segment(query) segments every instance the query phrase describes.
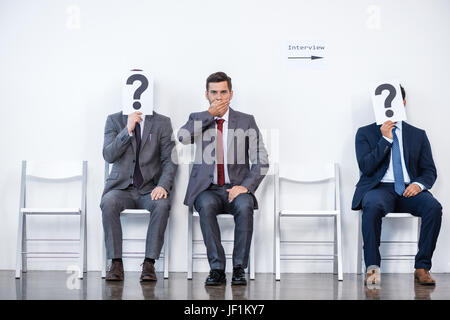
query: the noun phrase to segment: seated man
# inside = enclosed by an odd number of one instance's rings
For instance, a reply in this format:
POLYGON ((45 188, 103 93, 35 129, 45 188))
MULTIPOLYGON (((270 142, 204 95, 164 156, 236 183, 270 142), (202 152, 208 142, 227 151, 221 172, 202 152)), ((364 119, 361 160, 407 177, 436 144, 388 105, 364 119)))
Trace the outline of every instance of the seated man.
POLYGON ((229 105, 233 95, 231 80, 224 72, 217 72, 208 77, 206 83, 206 97, 210 105, 209 110, 190 114, 188 121, 180 130, 178 134, 179 140, 184 144, 196 143, 196 155, 188 185, 184 204, 190 207, 194 205, 200 216, 200 224, 211 270, 209 276, 206 280, 205 285, 218 285, 226 283, 225 269, 226 259, 216 216, 218 214, 225 213, 234 215, 235 226, 233 258, 233 285, 246 285, 245 270, 247 266, 253 229, 253 210, 258 207, 254 193, 264 177, 268 169, 268 156, 257 126, 253 116, 233 110, 229 105))
MULTIPOLYGON (((386 121, 381 127, 375 123, 359 128, 356 135, 356 154, 361 176, 356 188, 352 205, 352 210, 363 210, 362 217, 362 230, 364 245, 364 258, 367 272, 365 284, 379 284, 381 280, 380 275, 380 265, 381 259, 379 250, 382 218, 389 212, 404 212, 421 217, 421 225, 418 252, 415 258, 415 267, 414 280, 423 285, 436 285, 429 272, 432 265, 431 261, 440 229, 441 223, 442 209, 441 205, 428 190, 433 186, 437 176, 436 169, 433 161, 430 144, 425 131, 417 128, 403 121, 398 122, 386 121)), ((403 101, 406 108, 405 90, 401 87, 403 101)))
POLYGON ((105 127, 103 152, 103 156, 106 161, 113 164, 111 172, 105 184, 100 206, 102 210, 103 227, 104 229, 107 258, 112 260, 112 265, 106 276, 107 281, 122 281, 124 277, 122 258, 122 232, 120 218, 120 213, 125 209, 146 209, 150 211, 150 220, 146 239, 145 258, 140 279, 142 281, 157 281, 154 266, 155 260, 159 258, 164 241, 164 235, 168 219, 170 207, 169 194, 172 188, 177 167, 172 158, 172 154, 175 144, 172 138, 173 133, 170 119, 155 112, 142 118, 142 112, 135 112, 127 116, 119 112, 108 116, 105 127))

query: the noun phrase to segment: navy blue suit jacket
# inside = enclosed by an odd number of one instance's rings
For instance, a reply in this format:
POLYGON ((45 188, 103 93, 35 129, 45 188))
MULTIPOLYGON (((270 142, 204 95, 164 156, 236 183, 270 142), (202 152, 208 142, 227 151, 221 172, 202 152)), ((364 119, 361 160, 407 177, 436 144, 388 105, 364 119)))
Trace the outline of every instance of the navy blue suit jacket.
MULTIPOLYGON (((361 174, 359 182, 357 184, 352 203, 352 210, 360 210, 363 197, 370 190, 378 185, 388 169, 392 144, 382 137, 380 129, 381 125, 374 123, 369 125, 359 128, 356 134, 356 139, 355 144, 357 161, 361 174)), ((406 168, 412 182, 418 182, 425 186, 426 189, 430 189, 437 178, 437 174, 432 155, 430 144, 425 131, 403 122, 402 127, 403 151, 406 168)))

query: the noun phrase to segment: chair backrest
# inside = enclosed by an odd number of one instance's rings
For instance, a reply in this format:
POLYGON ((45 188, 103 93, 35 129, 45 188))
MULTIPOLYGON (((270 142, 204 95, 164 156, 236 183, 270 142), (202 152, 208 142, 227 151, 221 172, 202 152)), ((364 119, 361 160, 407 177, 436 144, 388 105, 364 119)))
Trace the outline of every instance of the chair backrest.
POLYGON ((284 180, 299 184, 310 185, 319 183, 332 182, 334 183, 334 210, 341 211, 340 196, 340 171, 338 163, 328 164, 322 166, 308 167, 302 167, 297 165, 291 167, 284 165, 281 167, 278 163, 274 163, 274 204, 277 213, 280 209, 280 181, 284 180))
POLYGON ((21 186, 20 205, 22 208, 26 206, 26 199, 27 181, 33 181, 49 183, 66 183, 76 181, 80 181, 82 190, 81 195, 81 208, 85 213, 86 205, 87 173, 87 161, 32 161, 22 160, 21 181, 21 186))

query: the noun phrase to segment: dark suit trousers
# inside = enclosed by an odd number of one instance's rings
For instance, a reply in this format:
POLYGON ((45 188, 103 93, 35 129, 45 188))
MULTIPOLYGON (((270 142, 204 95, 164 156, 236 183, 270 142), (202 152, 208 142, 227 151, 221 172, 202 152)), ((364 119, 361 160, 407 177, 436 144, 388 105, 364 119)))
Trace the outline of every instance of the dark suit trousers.
POLYGON ((396 194, 393 183, 380 183, 377 187, 367 192, 363 198, 362 203, 363 212, 362 217, 362 230, 364 245, 364 256, 366 267, 373 265, 380 266, 381 259, 379 249, 380 244, 382 217, 391 212, 398 212, 409 213, 415 216, 421 217, 421 225, 418 249, 418 252, 415 258, 415 268, 422 268, 430 270, 432 265, 431 261, 440 229, 442 216, 442 205, 435 199, 431 193, 425 190, 413 197, 407 198, 396 194))
POLYGON ((221 187, 217 185, 212 184, 208 189, 200 193, 195 200, 194 204, 195 208, 199 213, 201 230, 202 230, 203 238, 207 251, 207 256, 211 269, 225 270, 226 260, 224 249, 221 243, 221 238, 220 231, 217 219, 217 214, 233 214, 235 225, 234 234, 234 246, 232 259, 233 267, 242 266, 240 267, 247 268, 250 247, 253 229, 253 214, 254 202, 252 194, 241 194, 234 199, 230 204, 228 200, 228 192, 225 190, 233 187, 229 184, 226 184, 221 187))
POLYGON ((150 220, 147 232, 145 252, 145 257, 153 259, 158 259, 164 242, 164 235, 169 215, 170 205, 169 197, 166 199, 152 200, 150 193, 141 195, 135 187, 130 186, 126 189, 122 190, 112 190, 107 192, 102 198, 100 206, 102 210, 102 216, 105 239, 106 250, 108 259, 118 258, 122 258, 122 231, 120 217, 120 213, 125 209, 147 209, 150 213, 150 220))

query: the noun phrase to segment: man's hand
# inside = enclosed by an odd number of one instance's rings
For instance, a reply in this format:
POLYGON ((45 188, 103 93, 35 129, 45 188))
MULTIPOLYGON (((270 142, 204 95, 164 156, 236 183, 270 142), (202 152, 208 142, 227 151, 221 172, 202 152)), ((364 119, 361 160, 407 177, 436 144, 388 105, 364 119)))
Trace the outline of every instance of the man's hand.
POLYGON ((137 111, 128 115, 127 124, 128 133, 130 134, 134 131, 136 123, 140 123, 142 120, 142 113, 138 111, 137 111))
POLYGON ((393 136, 392 131, 395 126, 396 122, 393 122, 389 120, 385 121, 387 122, 384 122, 380 129, 383 136, 390 139, 393 139, 393 136))
POLYGON ((230 100, 226 99, 227 100, 216 100, 210 104, 208 111, 213 117, 217 116, 220 117, 224 115, 228 109, 229 104, 230 100))
POLYGON ((405 190, 403 194, 403 196, 409 198, 409 197, 413 197, 415 196, 422 191, 421 187, 418 185, 414 183, 411 183, 405 190))
POLYGON ((248 189, 246 187, 242 186, 235 186, 230 189, 225 190, 230 193, 229 194, 228 199, 230 203, 239 195, 243 193, 247 193, 248 191, 248 189))
POLYGON ((162 198, 166 199, 168 194, 167 195, 167 191, 163 188, 164 187, 158 186, 154 188, 151 193, 151 199, 153 200, 157 200, 162 198))

